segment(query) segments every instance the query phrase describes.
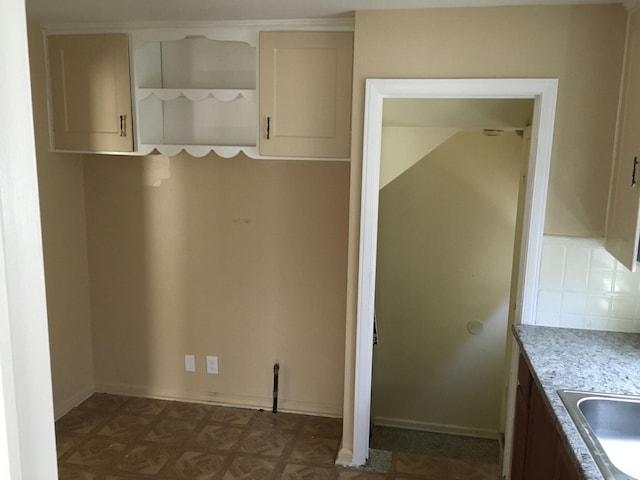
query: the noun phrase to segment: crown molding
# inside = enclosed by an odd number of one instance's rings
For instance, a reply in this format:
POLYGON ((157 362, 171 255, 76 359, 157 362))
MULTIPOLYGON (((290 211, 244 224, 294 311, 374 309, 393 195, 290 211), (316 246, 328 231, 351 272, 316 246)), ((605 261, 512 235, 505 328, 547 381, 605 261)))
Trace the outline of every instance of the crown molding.
POLYGON ((200 29, 213 28, 252 28, 260 30, 331 30, 354 31, 355 17, 345 17, 322 19, 265 20, 233 21, 217 21, 213 22, 189 21, 133 22, 95 23, 46 23, 41 25, 47 34, 84 33, 124 33, 149 29, 182 28, 196 28, 200 29))

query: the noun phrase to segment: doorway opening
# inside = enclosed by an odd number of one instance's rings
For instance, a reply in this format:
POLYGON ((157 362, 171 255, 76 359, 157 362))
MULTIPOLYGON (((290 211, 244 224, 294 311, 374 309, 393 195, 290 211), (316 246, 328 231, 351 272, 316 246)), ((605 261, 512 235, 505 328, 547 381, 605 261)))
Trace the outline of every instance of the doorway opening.
MULTIPOLYGON (((527 138, 533 115, 533 99, 385 99, 384 103, 376 276, 376 329, 378 341, 373 352, 372 421, 375 427, 429 431, 487 438, 498 440, 505 373, 505 357, 518 198, 529 150, 527 138), (469 408, 468 398, 474 398, 474 408, 469 408)), ((381 428, 374 428, 371 446, 378 449, 375 433, 381 428)))
MULTIPOLYGON (((355 385, 353 465, 363 465, 368 456, 370 427, 375 286, 376 282, 376 267, 383 104, 385 99, 532 99, 534 103, 530 150, 521 212, 522 232, 516 247, 517 257, 513 268, 518 272, 514 277, 515 310, 514 323, 532 323, 535 316, 535 300, 541 250, 557 91, 557 79, 486 79, 426 80, 368 79, 366 92, 361 217, 355 385)), ((513 381, 509 381, 508 400, 502 422, 506 430, 505 458, 510 458, 511 420, 513 416, 513 381)), ((513 380, 514 372, 510 372, 509 378, 513 380)), ((511 352, 512 363, 515 352, 511 352)))

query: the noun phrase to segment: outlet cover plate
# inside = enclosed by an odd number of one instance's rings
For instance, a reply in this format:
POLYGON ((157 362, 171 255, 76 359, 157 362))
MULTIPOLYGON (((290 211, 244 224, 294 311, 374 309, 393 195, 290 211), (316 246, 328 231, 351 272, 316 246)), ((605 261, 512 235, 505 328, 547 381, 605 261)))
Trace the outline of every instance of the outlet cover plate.
POLYGON ((185 371, 190 372, 196 372, 195 357, 194 355, 185 355, 185 371))
POLYGON ((219 373, 218 366, 218 357, 216 356, 208 356, 206 357, 207 369, 207 373, 210 374, 217 374, 219 373))

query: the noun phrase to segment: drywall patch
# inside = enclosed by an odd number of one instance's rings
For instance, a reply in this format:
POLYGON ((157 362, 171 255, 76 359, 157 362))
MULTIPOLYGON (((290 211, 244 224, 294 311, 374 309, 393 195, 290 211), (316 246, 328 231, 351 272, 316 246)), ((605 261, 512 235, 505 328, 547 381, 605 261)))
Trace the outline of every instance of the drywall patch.
POLYGON ((170 158, 165 156, 158 155, 143 157, 143 185, 151 187, 159 187, 164 179, 165 180, 170 179, 170 158))

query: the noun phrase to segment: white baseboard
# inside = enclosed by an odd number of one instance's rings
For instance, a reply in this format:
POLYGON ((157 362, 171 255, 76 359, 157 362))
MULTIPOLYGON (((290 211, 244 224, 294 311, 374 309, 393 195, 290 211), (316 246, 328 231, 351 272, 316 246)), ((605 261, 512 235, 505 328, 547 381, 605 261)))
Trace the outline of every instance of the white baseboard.
MULTIPOLYGON (((216 392, 200 392, 178 391, 148 386, 113 383, 104 382, 96 385, 96 391, 105 393, 162 399, 167 400, 181 401, 242 408, 272 410, 273 397, 224 394, 216 392)), ((341 409, 320 403, 290 400, 283 398, 278 400, 278 411, 291 413, 342 418, 342 413, 341 409)))
POLYGON ((401 428, 414 430, 448 434, 481 438, 500 440, 502 435, 497 431, 467 427, 434 423, 419 421, 376 416, 373 420, 374 425, 379 426, 401 428))
POLYGON ((58 420, 72 409, 81 403, 95 393, 95 388, 96 387, 92 386, 78 392, 62 401, 54 401, 54 420, 58 420))

